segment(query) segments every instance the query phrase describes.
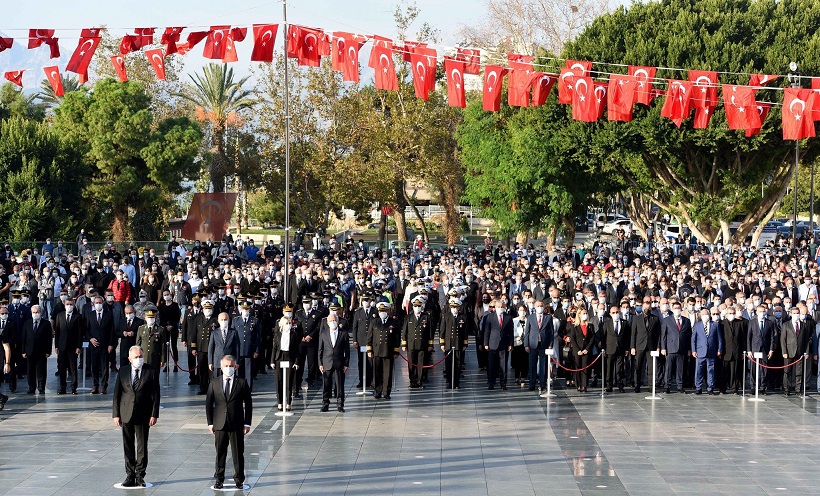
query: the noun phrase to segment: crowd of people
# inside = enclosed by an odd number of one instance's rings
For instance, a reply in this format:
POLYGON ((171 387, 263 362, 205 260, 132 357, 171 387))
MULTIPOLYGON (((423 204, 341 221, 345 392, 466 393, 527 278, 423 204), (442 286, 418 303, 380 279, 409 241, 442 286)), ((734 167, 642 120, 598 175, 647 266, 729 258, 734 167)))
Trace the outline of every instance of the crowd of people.
MULTIPOLYGON (((95 394, 108 394, 109 374, 128 362, 129 349, 139 345, 147 364, 167 372, 188 371, 191 386, 204 396, 225 355, 235 356, 238 372, 251 389, 257 374, 276 373, 278 409, 290 409, 305 380, 308 388, 322 387, 324 412, 335 394, 337 410, 344 411, 344 379, 352 357, 359 361, 358 381, 372 388, 376 399, 390 399, 396 360, 401 356, 407 361, 410 389, 425 387, 433 364, 442 363, 446 388, 460 388, 466 353, 474 352, 489 389, 515 387, 545 393, 547 366, 555 383, 585 394, 591 386, 637 392, 654 382, 663 392, 737 393, 757 378, 749 373, 753 363, 762 367, 758 385, 765 394, 778 390, 787 395, 802 392, 804 375, 815 375, 818 351, 818 250, 813 238, 801 239, 794 249, 782 239, 759 248, 742 245, 719 247, 596 241, 592 246, 552 248, 491 243, 475 247, 431 247, 418 242, 406 248, 373 249, 360 240, 319 239, 310 250, 294 243, 286 275, 282 246, 271 241, 260 246, 227 233, 220 241, 184 242, 175 238, 162 247, 105 244, 101 250, 91 250, 84 231, 69 246, 60 241, 14 251, 9 243, 0 250, 0 335, 4 381, 13 393, 26 377, 28 394, 45 393, 48 357, 57 353, 58 394, 78 393, 78 360, 85 360, 95 394), (286 382, 278 365, 285 360, 292 365, 286 382), (655 377, 650 366, 652 352, 659 352, 655 377)), ((8 397, 0 395, 0 409, 8 397)))

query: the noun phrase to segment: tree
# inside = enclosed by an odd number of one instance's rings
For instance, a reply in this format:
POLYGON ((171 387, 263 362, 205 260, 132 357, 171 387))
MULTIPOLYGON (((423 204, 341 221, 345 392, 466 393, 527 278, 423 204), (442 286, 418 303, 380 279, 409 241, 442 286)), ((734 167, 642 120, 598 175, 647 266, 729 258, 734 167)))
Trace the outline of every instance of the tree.
MULTIPOLYGON (((659 113, 664 99, 659 98, 648 108, 637 108, 632 123, 599 122, 588 126, 587 143, 597 142, 606 161, 594 156, 583 162, 603 175, 618 175, 628 181, 630 191, 639 193, 686 223, 698 239, 707 242, 744 240, 756 226, 764 224, 776 211, 793 173, 794 143, 783 141, 777 108, 767 119, 759 136, 745 138, 742 131, 729 131, 721 104, 717 108, 707 130, 692 129, 692 119, 687 119, 679 130, 659 113), (729 233, 729 222, 738 215, 744 219, 734 236, 729 233)), ((791 60, 799 61, 804 74, 820 73, 820 4, 809 0, 774 2, 758 0, 666 0, 620 8, 595 20, 578 38, 566 45, 565 58, 604 61, 614 64, 629 64, 720 71, 720 83, 748 84, 748 73, 782 74, 791 60)), ((759 91, 758 99, 777 103, 783 99, 780 91, 759 91)), ((810 140, 800 145, 803 157, 810 160, 816 155, 816 144, 810 140)), ((685 78, 685 73, 659 69, 656 78, 685 78)), ((617 66, 600 66, 599 71, 620 70, 617 66)))
POLYGON ((22 89, 8 82, 0 86, 0 119, 7 119, 11 117, 17 117, 42 121, 45 116, 45 110, 42 104, 34 103, 34 97, 28 97, 23 93, 22 89))
POLYGON ((161 215, 161 208, 169 204, 173 196, 183 192, 182 181, 194 176, 199 165, 195 159, 202 137, 199 127, 187 118, 173 118, 156 121, 150 109, 150 98, 139 83, 133 82, 120 83, 111 79, 105 79, 96 84, 93 91, 88 93, 76 92, 67 94, 62 104, 55 109, 54 129, 81 150, 92 172, 84 190, 86 196, 95 199, 99 209, 104 210, 111 220, 109 226, 113 239, 118 240, 160 234, 164 220, 161 215))
POLYGON ((225 177, 231 175, 233 163, 226 150, 225 134, 229 126, 241 126, 242 120, 241 113, 254 105, 253 91, 242 88, 248 81, 249 75, 235 82, 233 69, 224 64, 211 63, 203 68, 202 74, 190 75, 191 81, 183 90, 175 95, 190 102, 195 106, 196 118, 206 124, 206 136, 210 144, 211 160, 208 170, 214 192, 225 192, 225 177))
MULTIPOLYGON (((35 99, 38 99, 45 107, 50 108, 58 106, 62 101, 64 97, 56 95, 53 88, 48 80, 42 80, 40 86, 40 91, 35 94, 35 99)), ((65 74, 61 74, 60 77, 62 81, 63 89, 65 94, 75 91, 81 91, 83 88, 76 77, 65 74)))

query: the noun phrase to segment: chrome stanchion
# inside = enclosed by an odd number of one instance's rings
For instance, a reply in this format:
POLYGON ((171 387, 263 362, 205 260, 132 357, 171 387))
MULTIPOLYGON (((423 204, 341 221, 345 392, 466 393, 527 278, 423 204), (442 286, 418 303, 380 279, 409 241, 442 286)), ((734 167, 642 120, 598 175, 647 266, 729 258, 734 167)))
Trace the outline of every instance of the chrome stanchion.
POLYGON ((280 361, 280 371, 283 375, 283 396, 285 400, 283 406, 283 410, 275 413, 275 416, 284 417, 289 417, 295 414, 291 411, 287 411, 287 405, 291 404, 290 397, 291 391, 290 391, 288 379, 288 370, 291 365, 289 361, 280 361))
POLYGON ((79 391, 90 391, 91 388, 86 387, 86 368, 89 361, 89 357, 88 352, 89 342, 85 341, 82 345, 84 355, 83 362, 82 370, 81 375, 82 373, 82 386, 76 389, 79 391))
POLYGON ((544 352, 546 356, 547 391, 539 396, 543 398, 548 398, 555 397, 555 394, 551 392, 551 364, 552 358, 555 353, 555 349, 545 349, 544 352))
POLYGON ((605 350, 602 349, 600 352, 601 354, 601 396, 602 400, 605 396, 605 381, 606 383, 605 374, 605 362, 607 358, 605 354, 605 350))
POLYGON ((367 395, 366 389, 367 385, 367 353, 366 346, 360 346, 360 351, 362 355, 360 366, 363 366, 362 381, 362 391, 356 393, 356 395, 367 395))
POLYGON ((657 360, 660 355, 660 351, 654 350, 649 352, 652 358, 652 376, 650 380, 652 381, 652 396, 646 396, 645 399, 650 400, 656 400, 662 398, 656 394, 656 387, 657 383, 656 378, 656 366, 657 360))
POLYGON ((755 396, 752 398, 747 398, 748 401, 759 402, 765 401, 765 399, 759 397, 760 371, 760 361, 763 357, 763 352, 754 352, 753 356, 756 362, 755 387, 755 396))

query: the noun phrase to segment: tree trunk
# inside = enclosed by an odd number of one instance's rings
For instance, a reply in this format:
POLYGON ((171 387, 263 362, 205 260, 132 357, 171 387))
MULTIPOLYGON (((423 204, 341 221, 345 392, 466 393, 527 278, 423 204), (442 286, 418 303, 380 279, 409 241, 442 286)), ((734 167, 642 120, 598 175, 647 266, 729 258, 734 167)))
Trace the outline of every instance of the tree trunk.
POLYGON ((546 246, 547 250, 552 250, 554 247, 556 242, 557 230, 555 226, 550 226, 547 231, 547 237, 546 246))
MULTIPOLYGON (((387 221, 387 217, 382 209, 379 222, 378 233, 378 240, 380 247, 384 243, 386 234, 387 221)), ((380 210, 382 207, 380 204, 379 206, 380 210)))
POLYGON ((426 225, 423 218, 418 209, 411 199, 406 193, 406 189, 403 183, 402 188, 402 192, 406 201, 413 210, 416 216, 420 220, 421 228, 422 232, 425 243, 429 243, 429 237, 426 225))
POLYGON ((568 246, 573 244, 576 233, 574 217, 572 216, 562 216, 562 221, 566 231, 566 245, 568 246))
POLYGON ((129 223, 128 206, 125 204, 115 204, 112 212, 113 222, 111 226, 111 237, 114 242, 121 242, 126 241, 129 237, 129 223))
POLYGON ((214 126, 213 145, 211 152, 211 162, 209 165, 209 173, 212 186, 214 193, 221 193, 225 191, 226 163, 227 159, 226 155, 224 139, 224 125, 214 126))
POLYGON ((397 235, 399 241, 406 242, 407 240, 406 225, 405 210, 407 203, 405 199, 406 195, 404 191, 404 180, 401 178, 394 180, 394 185, 396 201, 396 207, 394 213, 394 217, 396 225, 397 235))
POLYGON ((457 207, 457 195, 454 183, 444 183, 440 189, 440 196, 445 210, 444 223, 443 227, 447 244, 452 245, 457 243, 460 231, 460 219, 457 207))

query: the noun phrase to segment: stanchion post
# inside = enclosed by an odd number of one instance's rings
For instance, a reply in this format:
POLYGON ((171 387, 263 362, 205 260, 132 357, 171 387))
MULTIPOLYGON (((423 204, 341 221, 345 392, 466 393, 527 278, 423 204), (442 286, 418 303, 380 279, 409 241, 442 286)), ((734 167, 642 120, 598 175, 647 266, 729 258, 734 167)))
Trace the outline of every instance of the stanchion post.
POLYGON ((805 400, 806 394, 806 371, 808 354, 804 353, 803 358, 803 365, 802 370, 803 376, 802 380, 803 390, 803 394, 802 396, 805 400))
MULTIPOLYGON (((289 361, 279 361, 280 371, 283 375, 283 396, 285 400, 282 411, 275 412, 275 415, 281 417, 288 417, 294 415, 292 411, 287 411, 287 406, 291 403, 289 383, 288 378, 288 371, 291 365, 289 361)), ((284 432, 284 425, 283 430, 284 432)))
POLYGON ((748 398, 748 401, 757 402, 761 402, 766 400, 759 397, 760 373, 760 361, 763 357, 763 352, 754 352, 753 355, 756 363, 755 386, 755 396, 752 398, 748 398))
POLYGON ((662 398, 656 395, 656 366, 657 360, 660 355, 660 352, 656 350, 651 350, 650 354, 652 358, 652 376, 650 379, 652 383, 652 395, 644 398, 650 400, 656 400, 662 398))
POLYGON ((547 389, 546 393, 541 394, 541 398, 542 397, 550 398, 555 396, 551 391, 551 362, 554 355, 555 351, 554 349, 545 349, 544 352, 546 356, 546 368, 547 380, 546 378, 547 385, 547 389))
POLYGON ((745 398, 745 394, 746 372, 746 365, 747 357, 746 353, 743 353, 743 366, 742 387, 742 392, 741 396, 745 398))
POLYGON ((451 351, 452 357, 451 355, 452 371, 451 392, 455 390, 455 385, 456 363, 455 356, 456 358, 455 350, 455 346, 451 346, 451 351))
POLYGON ((355 394, 358 395, 366 395, 367 379, 367 357, 366 346, 360 346, 360 350, 362 358, 359 366, 363 366, 362 381, 362 391, 355 394))
POLYGON ((601 398, 603 399, 605 396, 605 361, 606 359, 605 350, 601 349, 601 364, 602 362, 601 371, 601 398))
POLYGON ((166 385, 170 387, 170 373, 171 369, 170 364, 170 358, 171 348, 170 335, 169 339, 166 344, 167 347, 166 352, 166 385))
POLYGON ((77 390, 82 391, 86 391, 91 390, 86 387, 86 369, 89 359, 88 352, 89 342, 86 341, 82 343, 84 358, 83 356, 82 377, 82 386, 77 390))

